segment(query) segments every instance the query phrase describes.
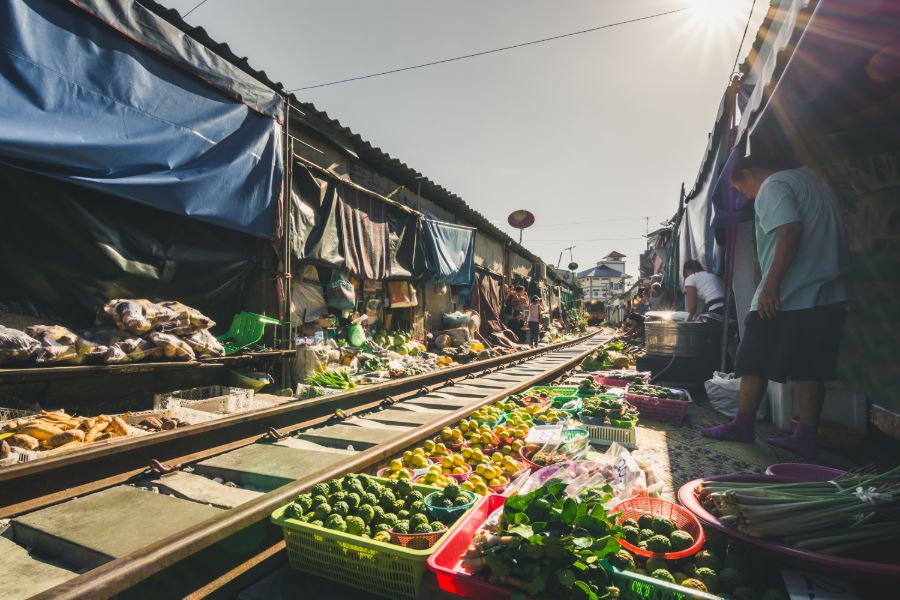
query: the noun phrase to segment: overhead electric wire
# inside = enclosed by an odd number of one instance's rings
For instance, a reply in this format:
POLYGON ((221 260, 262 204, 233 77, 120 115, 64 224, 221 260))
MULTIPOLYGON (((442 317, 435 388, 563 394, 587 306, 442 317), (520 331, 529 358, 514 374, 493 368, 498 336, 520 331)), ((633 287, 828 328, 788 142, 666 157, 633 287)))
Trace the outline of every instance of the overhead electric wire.
POLYGON ((748 17, 737 51, 731 73, 730 78, 735 75, 738 63, 744 44, 754 10, 755 10, 756 0, 753 0, 748 16, 748 17))
POLYGON ((286 91, 289 93, 341 84, 371 78, 443 64, 529 46, 593 32, 618 26, 647 20, 688 10, 687 6, 677 9, 599 26, 540 39, 502 47, 414 65, 328 82, 295 88, 286 91))
POLYGON ((182 19, 186 17, 196 10, 208 1, 209 0, 202 0, 192 8, 182 15, 182 19))

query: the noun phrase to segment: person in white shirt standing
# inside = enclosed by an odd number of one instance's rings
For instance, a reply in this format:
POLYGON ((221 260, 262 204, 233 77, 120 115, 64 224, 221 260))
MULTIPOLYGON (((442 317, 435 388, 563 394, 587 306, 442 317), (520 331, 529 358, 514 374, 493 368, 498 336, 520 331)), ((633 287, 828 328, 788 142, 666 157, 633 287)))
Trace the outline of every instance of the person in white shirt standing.
POLYGON ((688 260, 683 264, 684 288, 686 299, 686 309, 689 314, 688 319, 693 321, 698 313, 698 300, 703 301, 706 313, 722 314, 724 306, 724 288, 722 280, 716 275, 704 270, 702 264, 695 260, 688 260))
POLYGON ((741 377, 739 412, 730 424, 701 429, 702 434, 715 439, 746 442, 754 441, 754 416, 770 380, 784 383, 788 378, 796 382, 794 396, 799 404, 799 422, 792 436, 767 439, 768 443, 807 457, 816 456, 816 433, 825 394, 824 382, 835 379, 849 296, 844 280, 848 259, 846 234, 834 194, 818 174, 809 168, 783 169, 760 151, 736 162, 732 176, 732 185, 754 201, 758 257, 761 271, 761 278, 745 322, 745 332, 735 358, 735 375, 741 377))

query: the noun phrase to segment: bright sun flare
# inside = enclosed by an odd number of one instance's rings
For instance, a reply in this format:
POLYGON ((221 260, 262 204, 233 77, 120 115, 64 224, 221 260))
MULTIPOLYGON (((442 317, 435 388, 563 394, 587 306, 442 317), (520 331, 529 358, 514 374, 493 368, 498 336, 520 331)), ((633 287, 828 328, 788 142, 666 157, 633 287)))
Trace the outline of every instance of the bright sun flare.
POLYGON ((731 27, 740 17, 742 12, 748 10, 747 2, 743 0, 689 0, 690 11, 695 22, 707 28, 718 27, 731 27))

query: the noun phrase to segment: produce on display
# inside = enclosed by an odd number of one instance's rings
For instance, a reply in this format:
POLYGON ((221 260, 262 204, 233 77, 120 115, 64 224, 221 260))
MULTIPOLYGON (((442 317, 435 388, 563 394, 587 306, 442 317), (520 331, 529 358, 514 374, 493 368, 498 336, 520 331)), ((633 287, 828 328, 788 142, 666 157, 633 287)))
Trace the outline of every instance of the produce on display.
POLYGON ((41 346, 39 342, 24 332, 0 325, 0 365, 11 363, 19 363, 28 362, 34 359, 41 346))
POLYGON ((633 428, 639 419, 639 411, 632 405, 621 397, 612 395, 603 395, 598 397, 588 397, 583 399, 580 415, 580 419, 584 422, 590 424, 603 425, 606 421, 610 426, 624 428, 633 428))
POLYGON ((627 389, 629 394, 658 398, 687 401, 688 397, 683 390, 675 389, 662 386, 640 383, 635 384, 630 384, 627 389))
POLYGON ((607 387, 599 384, 591 377, 586 377, 579 382, 577 393, 578 395, 591 396, 605 392, 607 387))
POLYGON ((76 417, 60 411, 43 411, 34 417, 7 421, 2 428, 2 432, 11 435, 4 440, 13 448, 25 451, 50 451, 73 450, 85 444, 130 435, 133 429, 119 416, 100 415, 96 417, 76 417))
MULTIPOLYGON (((401 543, 392 534, 418 534, 443 532, 456 520, 444 512, 440 513, 444 520, 430 514, 424 497, 435 494, 444 494, 449 498, 455 491, 449 488, 443 492, 411 484, 407 479, 384 479, 361 475, 349 474, 340 478, 316 484, 306 493, 300 495, 284 508, 284 516, 289 519, 386 543, 401 543)), ((454 498, 461 498, 451 502, 451 506, 462 505, 469 501, 456 486, 454 498)))
POLYGON ((570 414, 565 410, 553 408, 548 408, 539 412, 534 415, 534 422, 537 424, 564 424, 569 420, 570 414))
POLYGON ((624 347, 621 342, 618 341, 609 343, 602 347, 596 350, 583 360, 581 364, 581 368, 586 371, 598 371, 610 369, 618 369, 632 366, 632 361, 629 356, 623 353, 624 347))
POLYGON ((552 479, 548 483, 526 494, 507 498, 501 516, 496 525, 490 522, 475 534, 471 547, 466 553, 462 564, 471 572, 483 572, 492 583, 518 590, 537 600, 578 598, 591 599, 615 597, 611 577, 600 562, 620 549, 615 537, 621 532, 603 506, 611 497, 609 486, 587 489, 574 496, 567 496, 568 483, 552 479))
POLYGON ((630 370, 603 370, 601 371, 596 371, 592 374, 596 377, 607 380, 614 380, 629 383, 647 383, 649 376, 649 372, 645 373, 640 373, 630 370))
MULTIPOLYGON (((607 558, 608 563, 619 570, 635 572, 697 591, 720 595, 737 600, 789 600, 777 569, 772 569, 770 562, 759 557, 753 559, 751 553, 741 544, 729 540, 713 529, 704 529, 705 543, 703 548, 692 556, 676 559, 640 556, 624 548, 607 558)), ((641 524, 636 522, 626 523, 623 527, 626 539, 633 534, 630 530, 639 528, 641 524)), ((676 530, 668 536, 673 545, 680 536, 675 536, 676 530)), ((648 527, 648 534, 653 531, 648 527)))
POLYGON ((26 328, 25 333, 41 344, 34 361, 39 364, 51 364, 55 363, 74 364, 80 364, 87 361, 98 360, 107 352, 107 347, 94 343, 64 327, 56 325, 34 325, 26 328))
POLYGON ((900 466, 881 474, 858 473, 842 476, 832 482, 764 483, 706 481, 696 490, 701 503, 721 521, 752 537, 770 538, 803 550, 845 556, 854 556, 871 552, 877 547, 895 545, 900 539, 900 522, 897 517, 900 506, 900 466))
POLYGON ((305 385, 347 390, 357 387, 346 369, 340 368, 335 369, 330 369, 323 372, 313 374, 306 378, 304 382, 305 385))
POLYGON ((93 363, 118 364, 157 359, 190 360, 224 356, 224 347, 208 330, 216 324, 195 309, 176 301, 153 302, 143 299, 134 300, 116 299, 108 302, 101 310, 101 328, 76 332, 61 325, 31 325, 23 332, 0 326, 0 364, 12 362, 45 365, 75 365, 93 363))

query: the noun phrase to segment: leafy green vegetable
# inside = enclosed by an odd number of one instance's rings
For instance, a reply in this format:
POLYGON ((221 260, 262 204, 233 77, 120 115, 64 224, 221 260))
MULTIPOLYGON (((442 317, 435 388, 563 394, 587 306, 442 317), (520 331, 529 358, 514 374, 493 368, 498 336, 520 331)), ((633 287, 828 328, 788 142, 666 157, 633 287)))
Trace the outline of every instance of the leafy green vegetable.
POLYGON ((534 599, 575 599, 594 600, 610 597, 611 578, 599 561, 620 551, 615 537, 623 534, 610 518, 602 504, 611 498, 610 486, 574 498, 566 496, 567 483, 551 479, 547 484, 524 495, 510 497, 506 502, 500 522, 499 537, 513 541, 492 546, 483 551, 484 563, 498 581, 510 584, 534 599))

